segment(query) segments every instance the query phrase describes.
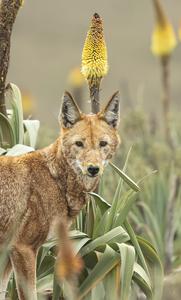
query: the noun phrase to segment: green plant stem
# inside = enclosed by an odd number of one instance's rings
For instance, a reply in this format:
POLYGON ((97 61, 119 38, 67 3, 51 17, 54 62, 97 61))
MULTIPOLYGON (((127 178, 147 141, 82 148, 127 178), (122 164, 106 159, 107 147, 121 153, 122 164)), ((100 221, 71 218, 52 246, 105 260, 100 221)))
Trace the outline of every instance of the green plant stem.
POLYGON ((155 9, 155 14, 156 20, 160 25, 164 25, 165 23, 166 16, 165 15, 164 10, 161 4, 160 0, 153 0, 153 4, 155 9))
POLYGON ((99 112, 100 110, 100 101, 99 96, 100 86, 101 78, 91 78, 93 79, 89 79, 88 82, 90 92, 91 106, 91 112, 95 114, 99 112))
POLYGON ((14 22, 18 11, 21 5, 22 0, 1 0, 0 5, 0 112, 6 116, 7 115, 5 101, 5 96, 6 78, 8 70, 9 65, 10 47, 10 42, 11 34, 14 22))
POLYGON ((164 123, 164 130, 165 138, 168 144, 172 148, 173 148, 173 144, 170 127, 170 108, 171 104, 170 89, 170 56, 169 55, 161 57, 162 76, 163 95, 162 102, 163 115, 164 123))
MULTIPOLYGON (((91 78, 93 79, 89 79, 88 82, 90 92, 91 106, 91 112, 95 114, 97 114, 100 110, 100 100, 99 96, 100 88, 101 78, 91 78)), ((97 194, 98 192, 99 187, 98 185, 95 191, 97 194)))

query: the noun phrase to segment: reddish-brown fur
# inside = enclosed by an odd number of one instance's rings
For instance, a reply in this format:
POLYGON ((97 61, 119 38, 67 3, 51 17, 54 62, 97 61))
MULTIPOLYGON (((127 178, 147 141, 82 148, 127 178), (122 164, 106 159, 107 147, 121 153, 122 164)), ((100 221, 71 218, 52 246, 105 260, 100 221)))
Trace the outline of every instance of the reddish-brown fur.
MULTIPOLYGON (((96 187, 105 165, 115 152, 119 142, 119 138, 117 132, 117 125, 119 117, 118 93, 114 94, 107 106, 102 112, 96 115, 91 114, 89 115, 82 114, 69 93, 65 93, 60 117, 61 127, 61 132, 60 136, 53 144, 46 148, 17 157, 0 157, 0 250, 2 253, 4 248, 9 251, 9 255, 6 264, 5 272, 1 281, 0 292, 0 300, 5 299, 5 291, 12 266, 16 276, 16 282, 18 289, 19 299, 29 299, 36 300, 36 274, 35 269, 37 252, 39 248, 46 240, 56 222, 68 222, 73 217, 77 215, 88 199, 87 191, 93 191, 96 187), (88 169, 89 165, 99 167, 99 175, 91 178, 88 169), (99 141, 106 141, 108 144, 102 148, 99 141), (83 147, 75 145, 77 141, 83 142, 83 147), (25 283, 26 289, 23 290, 23 283, 25 283)), ((72 266, 71 273, 75 272, 74 268, 75 262, 72 266)))

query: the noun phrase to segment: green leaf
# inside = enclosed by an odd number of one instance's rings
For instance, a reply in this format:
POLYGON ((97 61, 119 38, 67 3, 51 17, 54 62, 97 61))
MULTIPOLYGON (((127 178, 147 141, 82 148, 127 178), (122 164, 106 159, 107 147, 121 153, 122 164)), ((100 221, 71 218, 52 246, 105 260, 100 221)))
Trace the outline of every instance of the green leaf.
POLYGON ((61 296, 60 291, 59 294, 57 292, 57 297, 55 297, 51 300, 65 299, 70 300, 77 300, 77 289, 75 285, 75 282, 72 281, 70 282, 66 280, 64 280, 61 285, 62 287, 63 292, 61 296))
POLYGON ((92 289, 91 294, 91 299, 94 299, 105 300, 105 292, 104 287, 102 282, 99 283, 92 289))
MULTIPOLYGON (((121 203, 122 198, 119 196, 121 196, 122 186, 123 188, 123 183, 124 181, 122 177, 120 177, 119 182, 117 186, 116 191, 114 195, 113 202, 112 200, 113 205, 115 208, 115 210, 117 210, 117 206, 120 201, 121 203)), ((132 147, 130 147, 130 148, 126 157, 126 158, 123 168, 123 172, 125 173, 127 166, 129 158, 131 153, 132 147)))
POLYGON ((90 292, 109 272, 120 262, 120 255, 113 250, 112 248, 107 245, 105 251, 101 256, 100 259, 96 265, 85 280, 83 282, 80 287, 79 291, 79 295, 78 299, 80 300, 85 298, 83 297, 90 292))
POLYGON ((137 192, 141 190, 140 189, 138 185, 127 175, 121 170, 112 163, 110 162, 111 167, 116 171, 119 175, 132 189, 137 192))
POLYGON ((44 293, 49 290, 53 290, 53 274, 49 274, 49 275, 42 277, 40 278, 42 279, 37 279, 37 283, 36 284, 37 288, 37 292, 40 293, 44 293))
POLYGON ((150 275, 147 264, 146 262, 140 246, 136 236, 132 227, 128 221, 126 220, 125 219, 124 225, 126 229, 132 243, 135 248, 137 254, 142 266, 146 272, 149 277, 150 275))
POLYGON ((0 155, 2 155, 6 153, 6 150, 0 147, 0 155))
MULTIPOLYGON (((147 297, 146 299, 149 300, 150 298, 150 300, 154 299, 152 297, 152 292, 146 282, 136 273, 133 274, 133 279, 135 283, 139 286, 142 291, 147 297)), ((158 300, 162 299, 160 298, 158 299, 156 300, 158 300)))
POLYGON ((110 230, 110 229, 114 227, 119 226, 123 223, 126 218, 129 211, 135 199, 134 193, 136 192, 132 190, 128 190, 122 197, 122 200, 120 201, 120 205, 116 198, 112 205, 110 209, 110 213, 106 223, 105 226, 105 230, 106 232, 110 230))
POLYGON ((138 237, 138 241, 142 251, 144 255, 147 259, 149 263, 150 267, 150 271, 152 280, 153 290, 153 300, 157 300, 161 299, 163 290, 163 268, 160 259, 152 245, 147 241, 141 237, 138 237))
POLYGON ((52 273, 54 271, 55 257, 50 254, 46 254, 48 255, 44 256, 43 261, 42 260, 41 265, 37 266, 38 268, 37 273, 38 279, 40 279, 47 276, 47 275, 52 273))
POLYGON ((52 239, 43 244, 41 248, 39 250, 37 260, 37 271, 38 273, 40 269, 46 256, 47 256, 50 250, 51 249, 57 245, 58 241, 57 239, 52 239))
POLYGON ((82 238, 87 237, 87 234, 78 230, 73 230, 71 231, 70 231, 69 235, 71 239, 78 239, 82 238))
POLYGON ((133 279, 138 285, 143 292, 147 297, 148 299, 152 299, 152 286, 150 280, 145 271, 138 263, 135 263, 134 266, 134 270, 133 279))
POLYGON ((85 223, 84 230, 90 238, 91 236, 92 238, 94 228, 95 220, 95 202, 93 201, 88 201, 87 206, 85 219, 85 223))
POLYGON ((37 120, 24 120, 23 123, 27 131, 26 133, 28 134, 28 141, 26 141, 31 147, 35 148, 37 140, 38 131, 40 126, 40 122, 37 120))
POLYGON ((103 215, 111 206, 108 202, 99 195, 93 192, 88 193, 95 199, 96 203, 98 206, 102 214, 103 215))
POLYGON ((108 300, 112 299, 115 300, 119 299, 120 283, 120 265, 118 265, 110 271, 106 276, 103 281, 104 285, 105 293, 105 299, 103 300, 108 300))
POLYGON ((24 133, 23 122, 23 114, 22 101, 21 94, 19 89, 15 84, 11 83, 7 86, 6 97, 6 102, 8 99, 12 107, 13 113, 11 120, 12 125, 15 133, 16 139, 16 143, 23 144, 23 137, 24 133))
MULTIPOLYGON (((0 126, 0 147, 5 145, 3 145, 3 131, 2 131, 2 127, 0 126)), ((1 125, 1 124, 0 124, 1 125)), ((1 148, 2 149, 2 148, 1 148)))
POLYGON ((145 282, 151 293, 152 288, 151 283, 151 282, 147 274, 140 264, 139 264, 135 262, 134 265, 134 271, 135 275, 139 275, 141 279, 145 282))
POLYGON ((60 298, 61 289, 58 280, 57 282, 57 278, 54 270, 53 285, 53 289, 52 300, 56 300, 60 298))
POLYGON ((18 144, 16 145, 7 151, 6 157, 7 156, 17 156, 21 155, 34 151, 34 148, 27 146, 18 144))
POLYGON ((75 239, 73 243, 74 245, 74 253, 77 254, 85 245, 86 244, 90 241, 90 238, 86 237, 87 238, 75 239))
POLYGON ((108 231, 106 228, 106 226, 110 218, 110 209, 108 209, 103 215, 99 221, 99 223, 98 221, 95 225, 97 226, 94 226, 93 238, 97 238, 98 236, 102 236, 104 234, 108 231))
POLYGON ((0 114, 0 135, 1 139, 0 141, 0 145, 4 147, 11 147, 16 144, 16 139, 14 134, 13 129, 10 122, 8 118, 1 113, 0 114))
POLYGON ((162 237, 159 225, 157 222, 157 220, 151 211, 151 210, 147 204, 143 202, 142 202, 138 204, 142 209, 144 213, 145 219, 146 217, 146 222, 148 225, 148 229, 151 230, 152 233, 155 241, 156 241, 156 245, 155 245, 161 256, 163 257, 164 251, 164 241, 162 237))
POLYGON ((122 243, 123 244, 118 244, 119 250, 120 250, 121 260, 121 300, 129 300, 130 298, 130 294, 131 282, 133 274, 134 265, 135 261, 135 250, 133 246, 122 243))
POLYGON ((125 242, 129 240, 129 237, 126 231, 120 226, 113 229, 101 236, 93 240, 80 250, 80 253, 82 256, 86 255, 92 251, 93 251, 101 246, 105 247, 107 243, 108 244, 115 243, 120 243, 125 242))
POLYGON ((135 195, 135 192, 131 190, 127 193, 126 198, 125 196, 123 201, 122 199, 121 206, 119 208, 119 212, 117 212, 117 218, 116 216, 114 226, 118 226, 122 225, 126 218, 127 218, 128 214, 131 209, 133 204, 137 198, 137 192, 135 195))
MULTIPOLYGON (((94 251, 83 257, 84 262, 87 270, 86 269, 87 273, 91 272, 89 271, 94 268, 98 261, 99 257, 98 252, 94 251)), ((87 276, 86 274, 85 278, 87 276)))

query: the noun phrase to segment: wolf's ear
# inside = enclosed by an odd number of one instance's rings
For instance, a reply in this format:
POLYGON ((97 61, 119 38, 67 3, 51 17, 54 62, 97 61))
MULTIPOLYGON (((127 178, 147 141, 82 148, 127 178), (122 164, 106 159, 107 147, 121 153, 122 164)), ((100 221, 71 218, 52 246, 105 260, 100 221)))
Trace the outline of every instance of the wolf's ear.
POLYGON ((61 109, 59 115, 59 121, 62 126, 66 128, 68 128, 72 127, 75 123, 81 119, 81 114, 80 110, 78 106, 69 92, 65 91, 65 92, 62 99, 62 104, 61 109))
POLYGON ((101 113, 101 118, 105 120, 111 127, 116 128, 118 126, 120 117, 119 97, 119 91, 118 91, 114 93, 108 102, 108 103, 101 113))

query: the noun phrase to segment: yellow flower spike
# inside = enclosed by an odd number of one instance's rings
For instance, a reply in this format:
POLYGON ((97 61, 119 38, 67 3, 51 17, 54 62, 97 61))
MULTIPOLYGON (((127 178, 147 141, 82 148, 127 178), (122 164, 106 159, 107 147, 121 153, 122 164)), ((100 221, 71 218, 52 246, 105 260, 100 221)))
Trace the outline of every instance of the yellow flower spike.
POLYGON ((93 16, 90 28, 87 34, 86 40, 84 46, 82 54, 82 67, 81 71, 84 76, 87 80, 92 79, 100 78, 100 79, 106 75, 108 71, 107 52, 106 46, 103 33, 103 27, 102 20, 96 12, 93 16))
POLYGON ((172 25, 169 21, 163 9, 159 0, 153 0, 156 16, 156 23, 152 36, 152 40, 151 49, 153 54, 157 56, 165 56, 170 55, 176 46, 177 43, 175 34, 172 25))
POLYGON ((82 66, 81 71, 84 77, 87 79, 89 87, 90 93, 91 105, 91 109, 93 113, 97 113, 100 109, 99 92, 101 79, 106 75, 108 71, 107 52, 106 46, 103 33, 103 27, 102 20, 96 12, 93 16, 90 28, 87 34, 86 40, 84 46, 82 54, 82 66))

